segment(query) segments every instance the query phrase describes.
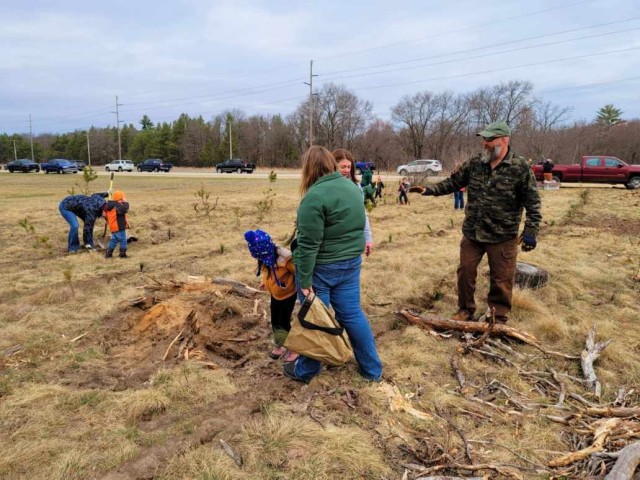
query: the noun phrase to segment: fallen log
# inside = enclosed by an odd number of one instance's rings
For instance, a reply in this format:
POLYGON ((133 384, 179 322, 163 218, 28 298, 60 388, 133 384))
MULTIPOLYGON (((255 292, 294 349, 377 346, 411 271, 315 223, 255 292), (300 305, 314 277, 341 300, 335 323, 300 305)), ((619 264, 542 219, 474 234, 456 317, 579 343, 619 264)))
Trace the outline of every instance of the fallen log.
POLYGON ((584 409, 584 413, 591 416, 612 417, 632 417, 636 416, 640 417, 640 407, 592 407, 584 409))
POLYGON ((600 399, 601 393, 601 385, 596 375, 593 364, 600 356, 602 352, 609 344, 612 340, 611 339, 603 342, 595 342, 595 338, 596 334, 594 325, 590 330, 587 336, 585 344, 585 348, 581 353, 580 361, 584 376, 595 395, 600 399))
POLYGON ((635 443, 628 445, 619 452, 619 456, 613 468, 605 478, 605 480, 630 480, 632 479, 637 468, 640 463, 640 442, 635 442, 635 443))
POLYGON ((443 330, 453 330, 471 333, 486 333, 491 327, 491 335, 496 336, 503 335, 520 341, 536 348, 546 354, 557 356, 567 359, 574 360, 580 359, 580 357, 550 350, 545 348, 541 344, 534 336, 527 332, 502 324, 494 324, 492 328, 489 323, 479 322, 460 321, 435 317, 425 317, 417 314, 407 309, 404 309, 397 313, 410 323, 418 326, 429 331, 433 328, 443 330))

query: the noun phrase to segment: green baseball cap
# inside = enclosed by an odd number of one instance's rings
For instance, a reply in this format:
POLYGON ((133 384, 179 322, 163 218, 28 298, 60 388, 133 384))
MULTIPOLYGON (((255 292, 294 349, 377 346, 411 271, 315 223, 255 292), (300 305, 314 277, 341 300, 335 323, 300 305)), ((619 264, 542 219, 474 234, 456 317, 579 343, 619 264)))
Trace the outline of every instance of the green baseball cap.
POLYGON ((503 121, 498 121, 500 122, 495 122, 489 125, 483 130, 476 135, 481 136, 486 138, 497 137, 511 136, 511 130, 507 123, 503 121))

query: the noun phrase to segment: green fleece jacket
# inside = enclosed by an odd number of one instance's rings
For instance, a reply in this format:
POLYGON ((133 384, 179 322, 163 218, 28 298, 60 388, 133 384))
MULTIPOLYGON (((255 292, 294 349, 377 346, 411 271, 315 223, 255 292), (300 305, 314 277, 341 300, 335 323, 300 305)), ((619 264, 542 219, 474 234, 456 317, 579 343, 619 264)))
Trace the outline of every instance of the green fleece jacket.
POLYGON ((339 171, 322 177, 313 184, 302 199, 297 212, 297 246, 293 255, 299 284, 301 288, 309 288, 312 284, 313 269, 316 264, 328 264, 355 258, 363 253, 365 245, 364 231, 365 221, 365 211, 360 189, 351 181, 341 176, 339 171))

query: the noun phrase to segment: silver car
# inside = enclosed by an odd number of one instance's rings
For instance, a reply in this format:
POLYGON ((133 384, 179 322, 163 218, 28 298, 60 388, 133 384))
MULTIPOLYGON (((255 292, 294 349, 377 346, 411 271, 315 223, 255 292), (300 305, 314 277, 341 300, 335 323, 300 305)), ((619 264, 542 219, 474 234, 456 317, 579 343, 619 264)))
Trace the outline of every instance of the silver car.
POLYGON ((110 163, 105 165, 105 169, 107 172, 112 171, 121 171, 119 172, 126 171, 133 172, 135 167, 133 161, 129 160, 115 160, 110 163))
POLYGON ((397 168, 397 173, 400 175, 405 176, 409 174, 418 173, 424 173, 434 175, 434 174, 442 172, 442 165, 439 160, 427 159, 419 159, 421 160, 416 160, 406 165, 402 165, 397 168))

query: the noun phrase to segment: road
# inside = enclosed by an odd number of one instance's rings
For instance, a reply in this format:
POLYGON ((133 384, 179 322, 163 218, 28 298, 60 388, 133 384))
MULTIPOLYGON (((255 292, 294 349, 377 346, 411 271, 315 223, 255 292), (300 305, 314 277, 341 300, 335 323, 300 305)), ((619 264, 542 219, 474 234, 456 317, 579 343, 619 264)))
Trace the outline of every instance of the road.
MULTIPOLYGON (((169 173, 161 172, 113 172, 117 175, 154 178, 160 176, 160 177, 168 175, 172 177, 187 178, 244 178, 267 179, 271 171, 268 169, 257 169, 253 174, 221 173, 217 173, 209 169, 205 169, 182 167, 175 167, 169 173)), ((276 170, 279 179, 300 179, 301 175, 301 170, 288 169, 276 170)), ((382 175, 383 180, 388 181, 398 180, 402 178, 395 174, 383 172, 382 175)), ((96 173, 100 176, 108 176, 112 172, 106 172, 103 167, 96 167, 96 173)), ((0 170, 0 173, 10 174, 5 170, 0 170)))

